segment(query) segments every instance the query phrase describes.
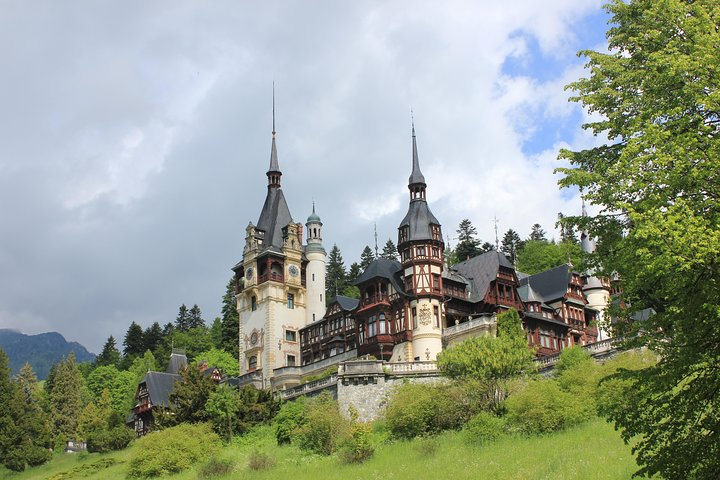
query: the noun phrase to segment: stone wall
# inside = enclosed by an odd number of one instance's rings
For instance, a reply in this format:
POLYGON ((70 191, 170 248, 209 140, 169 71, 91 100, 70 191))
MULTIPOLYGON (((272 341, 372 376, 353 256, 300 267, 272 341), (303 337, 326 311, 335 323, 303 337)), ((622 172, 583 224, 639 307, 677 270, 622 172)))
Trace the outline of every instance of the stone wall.
POLYGON ((389 398, 396 386, 400 385, 406 382, 419 383, 431 383, 447 380, 440 375, 435 362, 384 363, 381 361, 365 361, 347 362, 340 365, 337 384, 337 398, 341 413, 349 418, 350 406, 358 413, 358 420, 365 422, 376 420, 383 416, 389 398))

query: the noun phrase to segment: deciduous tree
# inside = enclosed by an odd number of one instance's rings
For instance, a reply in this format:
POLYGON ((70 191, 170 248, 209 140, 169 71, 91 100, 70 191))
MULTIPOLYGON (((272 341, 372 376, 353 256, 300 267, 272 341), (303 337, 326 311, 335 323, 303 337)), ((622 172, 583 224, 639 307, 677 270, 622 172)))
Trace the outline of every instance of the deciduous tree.
POLYGON ((643 322, 618 322, 614 332, 625 336, 627 346, 647 346, 660 356, 657 365, 627 373, 634 387, 621 409, 609 412, 626 441, 636 438, 633 448, 641 468, 637 474, 691 479, 720 477, 720 329, 720 176, 720 4, 715 0, 613 0, 606 8, 612 16, 608 37, 610 53, 583 51, 590 75, 568 86, 587 110, 597 115, 585 127, 608 140, 600 146, 575 152, 565 150, 560 154, 571 166, 559 170, 565 175, 560 185, 581 187, 585 198, 602 209, 598 216, 572 219, 574 224, 601 239, 598 252, 605 275, 615 271, 621 277, 625 310, 615 313, 626 320, 635 312, 649 307, 656 313, 643 322))

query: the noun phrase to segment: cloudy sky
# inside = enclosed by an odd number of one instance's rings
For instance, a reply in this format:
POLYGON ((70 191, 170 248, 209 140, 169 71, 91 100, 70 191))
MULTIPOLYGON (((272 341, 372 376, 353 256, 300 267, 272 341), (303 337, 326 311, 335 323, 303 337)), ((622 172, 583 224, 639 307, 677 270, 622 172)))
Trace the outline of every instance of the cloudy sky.
POLYGON ((562 86, 583 75, 583 60, 575 55, 580 48, 604 49, 607 17, 598 0, 445 1, 110 2, 1 1, 0 7, 0 328, 16 328, 28 334, 54 330, 98 353, 110 333, 121 341, 131 320, 145 326, 174 320, 179 304, 199 304, 207 321, 217 317, 230 269, 241 257, 246 224, 256 222, 264 199, 270 148, 272 81, 276 86, 277 142, 284 189, 294 220, 305 222, 314 201, 323 220, 325 246, 339 245, 348 266, 366 245, 374 245, 374 223, 381 243, 393 237, 408 205, 407 181, 411 165, 410 109, 414 114, 421 166, 428 183, 428 200, 452 246, 460 219, 470 218, 483 241, 494 241, 493 217, 498 219, 500 234, 512 227, 525 237, 537 221, 552 235, 557 213, 577 214, 581 205, 577 191, 559 191, 553 172, 559 147, 583 147, 595 141, 580 129, 585 113, 569 102, 562 86))

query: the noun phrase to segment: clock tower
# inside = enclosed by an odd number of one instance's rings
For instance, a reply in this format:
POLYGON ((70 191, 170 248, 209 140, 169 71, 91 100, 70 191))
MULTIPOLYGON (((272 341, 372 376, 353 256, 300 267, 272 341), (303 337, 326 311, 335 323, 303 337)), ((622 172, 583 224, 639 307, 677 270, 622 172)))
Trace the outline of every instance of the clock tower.
POLYGON ((276 134, 273 120, 270 165, 266 174, 268 180, 266 197, 257 225, 249 224, 246 229, 246 236, 242 259, 234 268, 237 287, 237 308, 239 315, 239 358, 241 375, 249 373, 261 373, 263 386, 270 387, 277 368, 300 365, 299 330, 307 324, 306 262, 302 245, 303 225, 293 221, 281 187, 282 172, 279 167, 276 144, 276 134))
POLYGON ((426 186, 425 179, 420 169, 414 123, 412 129, 412 170, 408 185, 410 196, 409 210, 398 228, 398 252, 400 252, 405 292, 410 298, 406 315, 412 325, 412 353, 410 357, 417 361, 434 361, 442 348, 442 331, 444 315, 442 299, 442 278, 444 243, 442 239, 441 225, 429 209, 426 198, 426 186))

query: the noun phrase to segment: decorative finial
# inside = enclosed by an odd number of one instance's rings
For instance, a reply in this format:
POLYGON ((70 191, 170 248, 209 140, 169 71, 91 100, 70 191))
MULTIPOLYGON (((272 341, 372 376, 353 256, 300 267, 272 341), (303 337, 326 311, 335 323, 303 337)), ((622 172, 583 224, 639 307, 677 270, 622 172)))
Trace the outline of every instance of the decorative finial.
POLYGON ((272 135, 274 136, 276 135, 275 120, 275 85, 273 80, 272 87, 272 135))
POLYGON ((312 213, 315 214, 315 202, 313 197, 312 204, 312 213))
POLYGON ((412 136, 415 136, 414 119, 414 113, 412 107, 411 108, 411 120, 412 132, 412 136))
POLYGON ((499 246, 498 227, 498 222, 499 222, 496 216, 494 216, 494 221, 495 239, 496 251, 500 251, 499 246))
POLYGON ((374 230, 375 248, 375 258, 378 258, 378 243, 377 238, 378 240, 377 231, 377 227, 375 222, 374 225, 374 230))

